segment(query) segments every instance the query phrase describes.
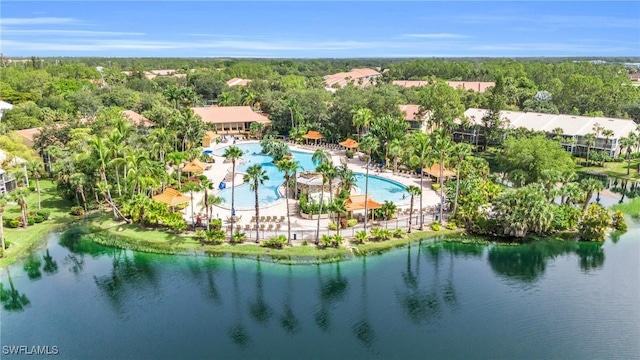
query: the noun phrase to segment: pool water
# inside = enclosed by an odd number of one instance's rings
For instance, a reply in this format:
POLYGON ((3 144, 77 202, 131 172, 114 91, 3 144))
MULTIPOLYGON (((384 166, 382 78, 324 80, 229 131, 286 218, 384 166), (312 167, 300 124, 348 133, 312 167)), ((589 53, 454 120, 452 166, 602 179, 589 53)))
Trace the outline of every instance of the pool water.
MULTIPOLYGON (((259 186, 258 197, 259 206, 265 206, 277 201, 280 197, 277 189, 284 181, 284 173, 280 172, 272 161, 272 156, 260 154, 262 147, 257 143, 236 145, 244 152, 242 163, 237 163, 236 172, 245 173, 248 167, 259 163, 265 171, 269 179, 259 186)), ((369 192, 374 199, 381 203, 385 201, 397 202, 402 201, 405 187, 398 183, 378 177, 369 175, 369 192)), ((245 209, 253 209, 255 205, 255 193, 250 190, 249 184, 243 184, 235 187, 235 206, 236 210, 245 209)), ((296 161, 300 164, 301 170, 313 170, 317 167, 312 160, 312 153, 291 151, 296 161)), ((231 206, 231 186, 217 194, 224 200, 226 206, 231 206)), ((365 188, 365 175, 356 173, 356 185, 364 194, 365 188)), ((215 155, 222 156, 225 148, 216 150, 215 155)))

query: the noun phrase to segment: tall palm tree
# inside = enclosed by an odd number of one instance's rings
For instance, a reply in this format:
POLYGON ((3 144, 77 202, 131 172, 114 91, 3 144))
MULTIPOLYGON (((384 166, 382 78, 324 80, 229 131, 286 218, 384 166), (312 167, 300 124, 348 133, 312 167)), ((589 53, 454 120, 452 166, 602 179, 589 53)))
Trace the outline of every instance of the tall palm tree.
POLYGON ((418 186, 412 185, 411 185, 406 188, 406 190, 410 195, 411 196, 410 201, 410 213, 408 223, 408 228, 407 232, 410 233, 412 229, 413 207, 414 209, 414 199, 415 195, 420 195, 422 192, 421 188, 416 187, 418 186))
POLYGON ((373 111, 367 108, 360 108, 352 111, 352 124, 356 127, 358 134, 358 140, 362 139, 362 130, 368 128, 373 120, 374 116, 373 111))
POLYGON ((167 152, 167 146, 170 142, 171 138, 170 132, 164 127, 159 127, 161 128, 156 128, 151 132, 150 137, 153 144, 153 150, 159 154, 159 159, 162 164, 166 167, 165 156, 167 152))
MULTIPOLYGON (((423 169, 431 165, 433 158, 431 144, 427 135, 423 133, 416 133, 411 139, 411 150, 412 154, 411 159, 411 163, 420 168, 420 189, 423 189, 424 172, 423 169)), ((421 190, 420 197, 420 230, 424 230, 423 201, 423 193, 421 190)))
MULTIPOLYGON (((243 154, 242 150, 236 146, 230 146, 225 149, 223 156, 224 158, 232 162, 232 182, 231 189, 232 193, 231 206, 231 215, 233 216, 235 209, 235 178, 236 162, 243 154)), ((232 226, 230 235, 233 240, 233 226, 232 226)))
POLYGON ((178 189, 181 189, 181 172, 182 164, 186 159, 187 158, 185 153, 177 151, 175 151, 168 154, 167 155, 167 159, 169 163, 175 166, 176 166, 177 175, 178 179, 177 178, 178 184, 178 189))
POLYGON ((626 160, 628 164, 627 169, 627 175, 630 175, 630 167, 631 161, 632 147, 636 144, 636 140, 632 137, 636 135, 633 133, 628 137, 624 137, 620 139, 620 143, 621 149, 626 147, 626 160))
POLYGON ((4 194, 0 194, 0 243, 2 251, 3 257, 4 255, 4 250, 6 249, 4 236, 3 221, 3 216, 7 200, 6 196, 4 194))
POLYGON ((71 175, 69 179, 74 191, 77 200, 77 195, 80 194, 82 199, 82 205, 85 213, 88 211, 86 198, 84 189, 84 185, 87 183, 87 178, 85 174, 80 172, 78 172, 71 175))
POLYGON ((299 167, 299 163, 298 162, 285 157, 276 163, 277 168, 284 173, 285 179, 285 193, 287 209, 287 216, 288 238, 288 245, 291 246, 291 226, 289 205, 289 201, 290 179, 294 175, 299 167))
POLYGON ((337 234, 340 234, 341 224, 341 216, 347 214, 346 205, 346 199, 340 198, 336 198, 336 199, 332 201, 330 207, 331 207, 331 211, 337 215, 337 234))
POLYGON ((587 148, 586 157, 586 163, 588 167, 590 163, 590 157, 589 159, 591 149, 596 143, 596 135, 592 133, 591 133, 584 135, 584 143, 587 148))
POLYGON ((580 186, 585 193, 585 201, 583 207, 583 213, 586 213, 590 200, 594 193, 602 191, 604 189, 604 185, 602 181, 592 178, 587 178, 580 181, 580 186))
POLYGON ((405 145, 400 139, 395 139, 390 143, 389 150, 389 157, 391 158, 393 165, 393 171, 394 175, 397 172, 399 159, 402 157, 406 150, 405 145))
POLYGON ((261 165, 256 164, 251 166, 247 169, 247 173, 243 177, 244 182, 249 183, 250 190, 255 192, 255 204, 256 226, 256 243, 259 243, 259 198, 258 194, 259 186, 260 185, 264 184, 264 181, 269 180, 265 170, 263 170, 261 165))
POLYGON ((27 169, 32 179, 35 179, 37 196, 37 203, 38 209, 41 209, 41 193, 39 180, 43 176, 45 171, 44 169, 44 165, 40 159, 36 159, 28 162, 27 165, 27 169))
POLYGON ((17 203, 20 207, 21 211, 21 215, 23 223, 23 227, 27 228, 28 224, 28 209, 27 198, 30 192, 26 187, 20 187, 13 190, 10 194, 10 198, 17 203))
POLYGON ((325 172, 325 176, 327 180, 329 187, 329 203, 333 202, 333 182, 338 176, 338 169, 332 163, 328 163, 328 166, 325 172))
POLYGON ((322 214, 324 202, 324 186, 327 181, 327 174, 330 170, 332 166, 329 162, 321 162, 316 168, 316 172, 320 173, 322 176, 321 192, 319 206, 319 212, 317 220, 317 227, 315 243, 317 245, 319 244, 320 234, 320 219, 322 214))
POLYGON ((323 163, 330 163, 331 161, 331 157, 329 153, 324 149, 321 148, 316 150, 315 151, 312 156, 312 160, 315 165, 319 165, 323 163))
MULTIPOLYGON (((108 184, 106 173, 106 157, 108 153, 108 149, 105 144, 102 138, 98 136, 94 136, 89 142, 93 151, 93 152, 99 163, 101 177, 104 184, 108 184)), ((116 212, 116 208, 115 204, 112 199, 109 187, 106 187, 106 197, 109 203, 112 208, 114 218, 117 218, 116 212)))
POLYGON ((472 155, 472 149, 471 145, 464 143, 457 143, 453 148, 453 153, 457 160, 456 177, 456 189, 452 218, 456 219, 455 218, 457 209, 459 195, 460 177, 460 171, 462 163, 465 161, 466 157, 472 155))
POLYGON ((440 211, 439 222, 442 223, 442 220, 444 208, 444 202, 443 189, 444 191, 443 179, 444 159, 451 147, 451 139, 449 134, 444 131, 444 129, 439 129, 434 133, 433 142, 433 148, 434 152, 438 155, 439 159, 439 180, 440 190, 439 188, 440 196, 440 211))
POLYGON ((195 191, 196 192, 201 190, 202 188, 201 184, 195 181, 191 181, 186 184, 185 185, 184 190, 189 192, 191 200, 190 199, 191 209, 191 215, 192 225, 195 232, 196 224, 195 220, 194 201, 193 192, 195 191))
POLYGON ((367 232, 368 212, 368 201, 369 165, 371 158, 371 154, 373 150, 378 148, 380 144, 376 138, 368 135, 363 138, 361 143, 359 145, 360 150, 367 154, 366 168, 365 181, 365 206, 364 213, 365 211, 364 225, 364 231, 367 232))
POLYGON ((207 216, 207 231, 211 230, 210 229, 210 222, 212 218, 213 205, 217 205, 222 203, 223 199, 209 192, 209 191, 214 189, 214 185, 208 178, 204 177, 200 181, 201 188, 204 190, 204 195, 200 204, 205 212, 207 216))
MULTIPOLYGON (((614 131, 609 129, 604 129, 602 132, 602 134, 605 138, 605 148, 609 149, 609 139, 615 135, 614 131)), ((605 158, 603 156, 602 165, 604 168, 605 158)), ((613 157, 613 156, 614 155, 610 156, 613 157)))

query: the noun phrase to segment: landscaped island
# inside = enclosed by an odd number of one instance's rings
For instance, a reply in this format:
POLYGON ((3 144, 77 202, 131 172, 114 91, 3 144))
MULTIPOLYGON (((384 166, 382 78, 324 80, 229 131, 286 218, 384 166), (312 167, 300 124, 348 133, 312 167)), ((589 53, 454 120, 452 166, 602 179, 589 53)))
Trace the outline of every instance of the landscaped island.
POLYGON ((619 71, 620 67, 569 62, 550 73, 532 63, 513 64, 495 61, 478 64, 490 74, 473 76, 469 81, 492 80, 476 88, 449 81, 457 77, 450 68, 435 80, 421 62, 391 62, 387 73, 364 68, 317 79, 315 69, 301 75, 289 70, 279 76, 263 64, 248 61, 241 66, 234 62, 221 68, 198 69, 147 78, 141 68, 126 72, 116 65, 99 70, 78 62, 54 64, 36 62, 0 68, 0 99, 14 102, 14 108, 3 112, 0 140, 2 153, 0 198, 2 265, 28 253, 48 233, 81 221, 96 242, 125 248, 166 253, 202 252, 216 254, 268 255, 283 259, 314 259, 326 262, 395 246, 420 238, 463 233, 504 241, 524 242, 533 237, 561 236, 589 241, 603 241, 610 230, 626 231, 623 214, 599 205, 600 194, 611 188, 599 178, 586 176, 580 170, 617 166, 627 180, 621 188, 631 194, 638 176, 637 157, 640 136, 631 117, 637 117, 638 92, 619 71), (588 86, 595 91, 589 99, 577 98, 573 90, 588 86), (599 87, 589 79, 606 79, 608 85, 599 87), (521 75, 504 75, 517 68, 521 75))

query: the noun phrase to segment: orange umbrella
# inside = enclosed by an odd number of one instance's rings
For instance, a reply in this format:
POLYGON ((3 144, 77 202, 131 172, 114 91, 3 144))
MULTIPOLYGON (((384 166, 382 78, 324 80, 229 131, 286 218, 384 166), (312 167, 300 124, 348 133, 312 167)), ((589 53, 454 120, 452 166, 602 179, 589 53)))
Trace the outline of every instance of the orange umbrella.
POLYGON ((189 172, 198 173, 202 172, 207 169, 210 165, 201 161, 197 159, 194 159, 188 163, 183 166, 182 171, 185 172, 189 172))
POLYGON ((318 140, 324 138, 319 132, 315 131, 308 131, 308 133, 302 136, 303 138, 307 139, 318 140))
POLYGON ((159 202, 164 203, 170 206, 175 206, 180 204, 187 203, 191 200, 191 198, 182 194, 176 190, 171 188, 166 188, 164 192, 160 194, 153 196, 152 199, 159 202))

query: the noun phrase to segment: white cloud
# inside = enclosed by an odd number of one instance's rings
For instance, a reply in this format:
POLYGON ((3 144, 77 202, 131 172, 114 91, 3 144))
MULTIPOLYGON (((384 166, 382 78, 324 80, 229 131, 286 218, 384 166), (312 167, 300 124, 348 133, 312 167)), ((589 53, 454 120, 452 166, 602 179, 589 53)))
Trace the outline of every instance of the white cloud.
POLYGON ((468 36, 459 34, 443 33, 418 33, 414 34, 403 34, 402 37, 417 38, 438 39, 445 39, 468 38, 468 36))
POLYGON ((32 18, 6 18, 2 19, 2 25, 50 25, 73 24, 77 24, 82 22, 77 19, 61 17, 36 17, 32 18))
POLYGON ((70 30, 48 29, 6 29, 2 28, 0 30, 4 36, 10 35, 27 36, 57 35, 62 36, 138 36, 145 35, 145 33, 133 32, 96 31, 84 30, 70 30))

